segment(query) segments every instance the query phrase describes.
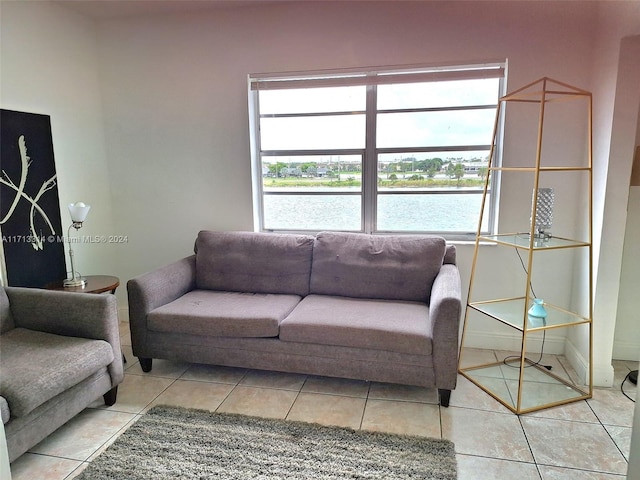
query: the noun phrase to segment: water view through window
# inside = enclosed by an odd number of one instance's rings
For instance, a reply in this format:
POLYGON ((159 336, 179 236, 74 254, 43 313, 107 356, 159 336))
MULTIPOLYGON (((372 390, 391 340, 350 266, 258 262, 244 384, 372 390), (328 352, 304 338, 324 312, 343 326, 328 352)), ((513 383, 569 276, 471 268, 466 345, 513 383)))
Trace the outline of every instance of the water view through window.
MULTIPOLYGON (((476 232, 482 196, 466 194, 439 195, 415 195, 405 196, 381 195, 378 200, 378 231, 395 231, 418 232, 425 231, 425 225, 430 225, 434 232, 448 231, 453 232, 476 232)), ((289 195, 274 195, 265 197, 264 211, 265 215, 265 225, 274 230, 288 230, 293 223, 301 230, 332 230, 361 231, 360 196, 350 195, 307 196, 291 194, 289 195)))
MULTIPOLYGON (((494 120, 504 72, 502 68, 493 66, 486 69, 400 73, 376 76, 322 77, 264 80, 251 91, 256 113, 253 131, 257 132, 254 174, 261 177, 256 180, 261 230, 286 231, 340 230, 374 232, 421 232, 467 235, 476 233, 493 137, 494 120)), ((485 213, 483 231, 489 230, 493 216, 485 213)), ((492 201, 484 206, 491 211, 492 201)))

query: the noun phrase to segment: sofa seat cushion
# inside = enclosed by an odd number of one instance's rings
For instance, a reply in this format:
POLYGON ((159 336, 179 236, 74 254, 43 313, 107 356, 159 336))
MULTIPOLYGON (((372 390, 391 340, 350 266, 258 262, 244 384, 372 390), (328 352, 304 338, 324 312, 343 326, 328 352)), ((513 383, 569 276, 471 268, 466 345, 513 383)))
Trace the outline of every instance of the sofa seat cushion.
POLYGON ((300 301, 301 297, 296 295, 229 292, 202 290, 193 290, 174 301, 150 312, 147 317, 149 329, 153 331, 197 335, 229 337, 276 337, 279 333, 279 324, 294 308, 300 301))
POLYGON ((280 324, 280 340, 285 341, 373 349, 420 355, 431 355, 432 351, 429 322, 429 312, 426 304, 419 302, 378 300, 316 295, 306 296, 287 318, 280 324))
POLYGON ((107 341, 63 336, 21 328, 15 328, 1 336, 0 360, 2 365, 2 375, 0 379, 0 393, 7 401, 12 417, 23 417, 42 404, 86 379, 96 372, 113 362, 114 354, 111 345, 107 341))
POLYGON ((369 235, 358 233, 332 232, 319 232, 314 242, 312 266, 310 281, 310 294, 336 295, 350 297, 429 302, 432 285, 441 268, 446 248, 446 241, 440 237, 421 235, 369 235))

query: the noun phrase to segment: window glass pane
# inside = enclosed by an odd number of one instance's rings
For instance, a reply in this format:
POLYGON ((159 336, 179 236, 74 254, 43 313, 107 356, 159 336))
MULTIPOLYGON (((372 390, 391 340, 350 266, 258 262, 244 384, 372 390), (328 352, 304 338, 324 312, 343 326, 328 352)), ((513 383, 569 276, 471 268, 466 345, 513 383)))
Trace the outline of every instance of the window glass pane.
POLYGON ((259 102, 260 114, 281 114, 304 113, 364 111, 366 98, 366 86, 351 86, 347 87, 314 88, 283 90, 267 90, 259 92, 259 102))
MULTIPOLYGON (((477 194, 466 193, 458 194, 382 194, 378 195, 377 208, 378 231, 409 232, 432 232, 473 233, 477 232, 478 222, 482 199, 482 191, 477 194)), ((483 232, 488 229, 488 214, 489 196, 487 196, 486 213, 483 219, 483 232)))
POLYGON ((499 94, 499 78, 488 79, 466 80, 384 85, 378 86, 378 101, 377 106, 378 110, 392 109, 421 108, 484 105, 496 105, 499 94))
POLYGON ((450 189, 483 189, 487 171, 489 150, 483 151, 412 152, 378 154, 378 191, 450 189))
POLYGON ((262 150, 294 150, 327 149, 364 148, 365 144, 365 115, 342 115, 338 116, 300 117, 272 118, 261 118, 260 123, 261 145, 262 150))
POLYGON ((362 155, 310 155, 308 156, 262 156, 262 175, 264 192, 317 191, 335 192, 354 191, 360 192, 362 187, 362 155))
POLYGON ((334 230, 361 231, 361 195, 270 195, 266 194, 264 198, 264 229, 283 230, 293 229, 300 230, 334 230))
POLYGON ((493 109, 400 113, 385 113, 377 115, 377 147, 381 148, 392 147, 439 146, 491 145, 495 115, 495 109, 493 109))

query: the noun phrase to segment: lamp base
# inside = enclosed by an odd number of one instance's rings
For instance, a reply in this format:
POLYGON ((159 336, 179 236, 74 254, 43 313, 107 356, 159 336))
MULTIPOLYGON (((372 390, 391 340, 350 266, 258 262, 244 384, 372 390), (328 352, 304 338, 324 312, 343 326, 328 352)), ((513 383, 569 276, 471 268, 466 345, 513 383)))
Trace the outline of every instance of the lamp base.
POLYGON ((84 279, 80 278, 73 278, 71 279, 65 279, 63 282, 63 287, 83 287, 86 285, 86 281, 84 279))
POLYGON ((629 379, 633 384, 637 384, 638 378, 638 370, 634 370, 636 371, 632 371, 629 375, 629 379))

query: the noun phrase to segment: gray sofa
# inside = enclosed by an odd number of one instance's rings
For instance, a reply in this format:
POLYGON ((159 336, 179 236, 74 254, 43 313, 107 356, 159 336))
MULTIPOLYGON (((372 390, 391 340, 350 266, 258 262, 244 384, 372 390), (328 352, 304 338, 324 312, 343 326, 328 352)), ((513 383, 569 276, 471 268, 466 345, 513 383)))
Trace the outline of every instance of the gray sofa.
POLYGON ((115 296, 63 292, 0 286, 0 410, 5 430, 10 462, 14 460, 46 437, 102 396, 108 406, 116 402, 117 388, 124 378, 123 365, 119 334, 116 301, 115 296))
POLYGON ((461 290, 459 272, 455 262, 455 249, 439 237, 414 235, 369 235, 352 233, 320 232, 316 236, 266 233, 201 231, 196 239, 195 254, 130 280, 127 284, 132 345, 144 371, 151 371, 153 358, 367 380, 438 388, 441 405, 448 406, 451 390, 456 387, 459 322, 461 309, 461 290))

